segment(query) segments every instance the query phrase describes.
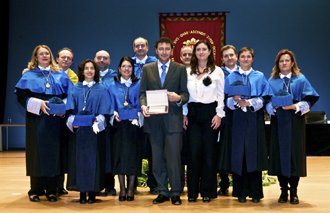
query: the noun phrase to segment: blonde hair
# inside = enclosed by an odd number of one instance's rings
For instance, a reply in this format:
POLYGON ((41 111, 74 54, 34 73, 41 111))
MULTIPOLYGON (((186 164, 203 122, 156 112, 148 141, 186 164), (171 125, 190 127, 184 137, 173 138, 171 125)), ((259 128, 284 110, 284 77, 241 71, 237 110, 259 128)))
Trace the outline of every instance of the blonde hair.
POLYGON ((50 70, 55 71, 60 71, 60 69, 58 65, 54 59, 54 57, 50 48, 46 45, 37 45, 34 49, 32 53, 31 59, 28 63, 27 68, 31 70, 37 68, 39 64, 38 65, 37 55, 40 48, 46 48, 50 55, 50 70))
POLYGON ((274 78, 279 78, 280 69, 279 68, 279 61, 282 55, 288 54, 290 57, 293 64, 292 69, 292 71, 291 69, 293 75, 298 76, 300 74, 300 70, 297 64, 294 53, 291 51, 287 49, 281 49, 276 56, 275 61, 275 65, 272 70, 271 77, 274 78))

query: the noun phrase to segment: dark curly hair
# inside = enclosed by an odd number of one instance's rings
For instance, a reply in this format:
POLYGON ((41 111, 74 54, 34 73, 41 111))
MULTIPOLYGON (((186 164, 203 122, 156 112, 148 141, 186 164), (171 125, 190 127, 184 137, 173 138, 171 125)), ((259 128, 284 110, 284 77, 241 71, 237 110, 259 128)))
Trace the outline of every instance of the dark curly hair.
POLYGON ((95 82, 99 82, 100 80, 100 72, 99 68, 95 62, 93 61, 95 60, 90 59, 86 59, 84 60, 79 64, 78 69, 78 73, 77 73, 79 80, 79 82, 83 82, 85 80, 84 71, 86 62, 87 63, 91 62, 93 65, 95 69, 95 73, 94 80, 95 82))

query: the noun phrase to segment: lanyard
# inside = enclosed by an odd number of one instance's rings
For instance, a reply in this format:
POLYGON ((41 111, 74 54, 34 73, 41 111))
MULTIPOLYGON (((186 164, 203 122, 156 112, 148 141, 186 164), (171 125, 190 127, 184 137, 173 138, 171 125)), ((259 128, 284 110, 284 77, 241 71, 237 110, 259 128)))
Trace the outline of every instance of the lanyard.
POLYGON ((87 100, 91 90, 92 89, 94 85, 90 87, 89 87, 86 93, 85 86, 84 88, 84 105, 82 110, 85 111, 86 110, 87 100))

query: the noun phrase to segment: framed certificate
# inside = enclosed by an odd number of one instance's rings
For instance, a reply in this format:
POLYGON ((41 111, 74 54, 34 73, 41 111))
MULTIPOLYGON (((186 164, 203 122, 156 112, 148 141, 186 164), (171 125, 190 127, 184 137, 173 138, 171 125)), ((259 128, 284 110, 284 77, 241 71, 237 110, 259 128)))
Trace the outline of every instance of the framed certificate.
POLYGON ((164 90, 147 90, 146 93, 148 112, 150 114, 164 114, 168 113, 168 100, 167 91, 166 89, 164 90))

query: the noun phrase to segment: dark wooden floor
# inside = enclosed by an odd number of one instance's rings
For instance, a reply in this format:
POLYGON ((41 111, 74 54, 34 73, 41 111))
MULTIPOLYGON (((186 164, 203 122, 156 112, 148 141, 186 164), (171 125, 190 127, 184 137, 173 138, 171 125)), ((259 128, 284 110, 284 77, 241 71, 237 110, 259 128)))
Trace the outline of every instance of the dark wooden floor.
POLYGON ((182 194, 183 204, 180 206, 173 206, 169 202, 159 205, 152 205, 152 200, 156 197, 153 195, 149 195, 147 189, 143 188, 138 188, 139 192, 134 202, 119 202, 117 196, 101 197, 102 201, 99 203, 82 205, 76 202, 79 195, 75 192, 71 192, 66 196, 62 196, 58 202, 54 203, 47 202, 43 196, 41 203, 33 203, 28 200, 27 193, 29 186, 29 179, 25 175, 25 160, 23 151, 0 152, 0 213, 12 213, 23 212, 27 213, 38 212, 45 212, 49 213, 58 212, 66 213, 79 212, 97 212, 101 213, 132 212, 150 212, 154 213, 163 212, 178 212, 182 213, 203 212, 246 212, 250 213, 271 212, 303 212, 313 213, 330 212, 330 157, 308 157, 308 177, 301 179, 298 189, 298 193, 300 200, 300 205, 282 204, 277 203, 277 199, 280 194, 278 184, 274 184, 270 186, 264 187, 265 198, 258 204, 248 202, 244 204, 238 203, 236 199, 232 197, 219 197, 209 203, 202 203, 200 200, 196 203, 188 203, 186 193, 182 194))

